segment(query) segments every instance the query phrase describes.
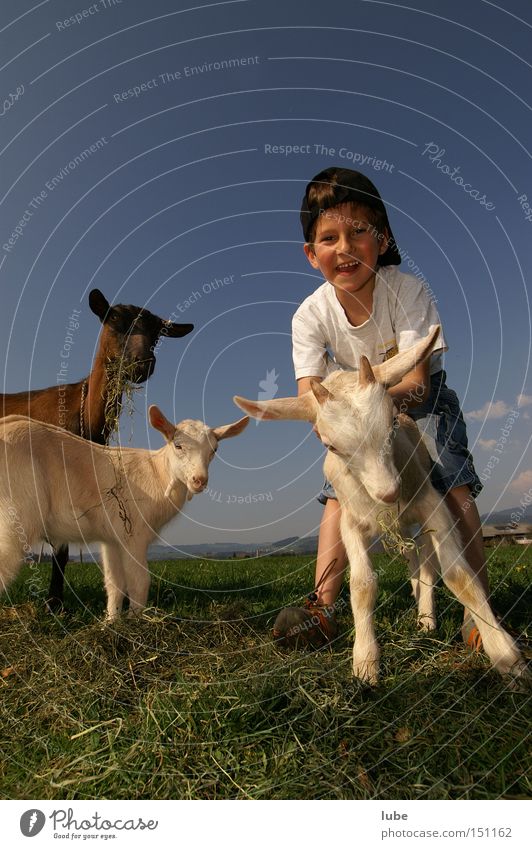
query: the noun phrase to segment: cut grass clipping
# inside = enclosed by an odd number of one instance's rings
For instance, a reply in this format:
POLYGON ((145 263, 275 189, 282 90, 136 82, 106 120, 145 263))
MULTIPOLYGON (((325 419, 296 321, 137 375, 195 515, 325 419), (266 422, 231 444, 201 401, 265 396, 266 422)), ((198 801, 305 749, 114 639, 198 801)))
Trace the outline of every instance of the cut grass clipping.
MULTIPOLYGON (((433 637, 419 634, 404 561, 380 554, 374 560, 380 583, 375 625, 382 650, 382 680, 377 688, 366 688, 351 677, 352 619, 345 594, 339 606, 340 637, 331 649, 313 653, 280 651, 271 639, 271 625, 282 605, 300 604, 313 579, 313 558, 285 557, 220 561, 188 560, 152 563, 151 607, 139 618, 102 626, 105 597, 97 564, 71 564, 65 614, 54 618, 44 613, 49 568, 28 564, 0 603, 0 721, 3 735, 0 780, 3 798, 72 799, 319 799, 519 799, 530 798, 529 695, 509 692, 484 655, 468 652, 459 638, 463 610, 441 585, 437 589, 439 629, 433 637)), ((492 550, 489 567, 494 607, 510 630, 526 642, 530 604, 527 598, 532 552, 521 545, 492 550)))

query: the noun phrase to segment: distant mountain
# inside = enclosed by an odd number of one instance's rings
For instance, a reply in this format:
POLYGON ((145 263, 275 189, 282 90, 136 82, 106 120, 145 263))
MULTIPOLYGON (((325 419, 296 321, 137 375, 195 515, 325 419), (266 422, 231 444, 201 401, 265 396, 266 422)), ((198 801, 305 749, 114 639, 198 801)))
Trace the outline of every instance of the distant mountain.
MULTIPOLYGON (((155 560, 194 558, 228 559, 234 556, 241 557, 246 555, 253 556, 274 556, 307 555, 314 556, 317 550, 318 536, 310 537, 290 537, 276 542, 247 544, 233 542, 219 543, 208 543, 193 545, 173 546, 151 545, 148 551, 148 559, 155 560)), ((380 542, 374 542, 371 547, 371 552, 379 552, 383 550, 380 542)))
MULTIPOLYGON (((306 554, 315 554, 317 547, 317 536, 301 538, 295 536, 274 542, 260 543, 242 543, 233 541, 218 543, 203 543, 191 545, 173 546, 154 544, 148 547, 148 560, 167 560, 193 558, 228 559, 236 555, 241 557, 245 555, 254 556, 306 554)), ((83 562, 98 561, 99 555, 99 547, 95 545, 94 549, 83 551, 83 562)), ((70 549, 70 560, 79 561, 79 547, 72 545, 70 549)), ((51 561, 51 552, 47 546, 40 557, 44 561, 51 561)), ((35 552, 35 558, 39 559, 39 552, 35 552)))
POLYGON ((532 504, 525 507, 514 507, 488 513, 481 516, 481 520, 483 524, 488 524, 492 525, 499 524, 508 524, 513 521, 527 524, 532 522, 532 504))
POLYGON ((297 536, 295 537, 289 537, 284 539, 277 542, 271 543, 271 548, 283 548, 291 545, 299 540, 297 536))
POLYGON ((317 537, 291 537, 268 543, 240 543, 234 542, 212 543, 205 543, 192 545, 174 546, 153 545, 149 547, 148 558, 153 560, 162 559, 179 559, 191 557, 196 558, 200 557, 226 559, 236 555, 246 554, 264 556, 271 554, 298 554, 315 553, 317 546, 317 537))

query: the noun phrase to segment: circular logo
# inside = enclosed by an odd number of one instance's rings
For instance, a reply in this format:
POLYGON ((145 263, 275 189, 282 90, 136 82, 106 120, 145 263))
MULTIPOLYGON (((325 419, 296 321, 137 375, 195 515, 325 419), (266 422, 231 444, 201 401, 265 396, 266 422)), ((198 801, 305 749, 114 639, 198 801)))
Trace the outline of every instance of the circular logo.
POLYGON ((30 809, 23 813, 20 819, 20 829, 23 835, 27 837, 32 837, 40 833, 45 824, 46 820, 45 814, 41 811, 37 809, 30 809))

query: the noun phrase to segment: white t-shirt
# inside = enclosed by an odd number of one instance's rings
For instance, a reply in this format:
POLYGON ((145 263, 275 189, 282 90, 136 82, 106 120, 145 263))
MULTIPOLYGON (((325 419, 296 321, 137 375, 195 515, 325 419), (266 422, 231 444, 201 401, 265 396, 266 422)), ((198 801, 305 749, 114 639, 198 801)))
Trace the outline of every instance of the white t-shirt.
MULTIPOLYGON (((373 365, 380 364, 398 352, 410 348, 429 333, 434 326, 441 323, 435 305, 420 280, 412 275, 401 273, 394 265, 377 269, 372 313, 366 322, 356 327, 350 324, 332 285, 327 281, 305 299, 294 315, 292 325, 293 356, 296 379, 309 376, 324 377, 335 369, 357 370, 360 356, 365 355, 373 365)), ((441 332, 431 359, 430 374, 442 370, 442 353, 448 349, 441 332)))

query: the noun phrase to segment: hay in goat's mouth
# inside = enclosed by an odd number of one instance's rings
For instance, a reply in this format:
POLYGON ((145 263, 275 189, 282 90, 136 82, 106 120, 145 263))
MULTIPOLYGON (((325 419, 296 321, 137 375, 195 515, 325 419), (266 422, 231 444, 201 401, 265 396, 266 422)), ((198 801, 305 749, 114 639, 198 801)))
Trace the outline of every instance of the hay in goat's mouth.
POLYGON ((113 437, 117 439, 119 449, 116 462, 114 462, 115 484, 107 491, 107 495, 114 498, 117 502, 120 519, 122 520, 127 535, 132 534, 132 523, 127 511, 126 502, 123 495, 125 484, 125 478, 118 436, 121 413, 124 405, 128 415, 132 417, 135 411, 134 400, 135 393, 141 391, 141 387, 135 382, 139 363, 131 363, 127 364, 120 360, 110 360, 106 366, 107 379, 106 398, 104 413, 105 426, 107 433, 107 445, 113 437))
POLYGON ((412 551, 419 553, 420 549, 417 540, 426 534, 434 533, 433 529, 422 530, 418 533, 416 538, 403 536, 399 527, 399 510, 396 515, 390 510, 383 510, 377 515, 376 520, 381 532, 381 542, 386 553, 392 556, 399 556, 407 557, 408 553, 412 551))
POLYGON ((132 417, 135 411, 134 398, 135 393, 141 391, 141 387, 135 381, 139 363, 131 363, 127 364, 120 360, 110 360, 106 365, 107 382, 106 389, 106 399, 104 413, 105 425, 108 435, 108 441, 118 433, 121 413, 124 405, 128 415, 132 417))
POLYGON ((393 556, 398 554, 406 557, 409 551, 418 551, 418 546, 415 539, 411 537, 404 537, 400 530, 398 520, 398 514, 394 514, 391 510, 383 510, 377 515, 376 520, 381 532, 381 542, 386 553, 393 556))

